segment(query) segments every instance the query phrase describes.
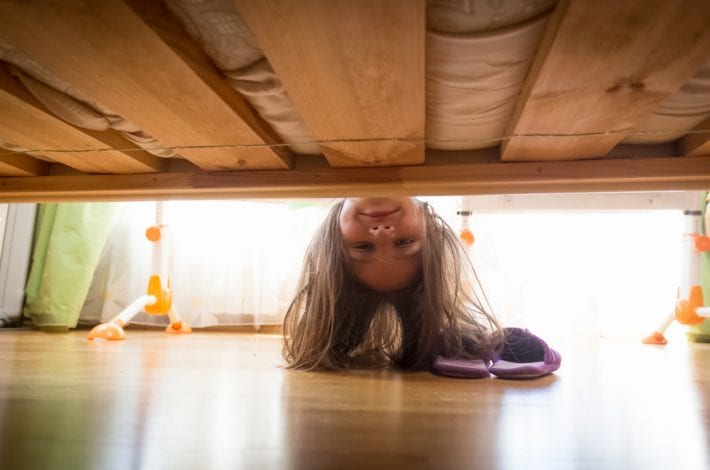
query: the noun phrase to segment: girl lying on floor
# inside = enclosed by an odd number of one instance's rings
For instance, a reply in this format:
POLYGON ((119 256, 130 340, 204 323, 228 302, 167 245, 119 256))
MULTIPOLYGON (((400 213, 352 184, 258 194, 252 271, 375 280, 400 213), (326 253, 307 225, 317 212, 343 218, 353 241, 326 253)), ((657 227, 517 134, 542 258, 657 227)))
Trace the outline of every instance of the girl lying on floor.
POLYGON ((491 372, 501 377, 530 378, 550 373, 559 367, 559 355, 527 330, 502 328, 490 310, 475 272, 465 251, 454 232, 430 206, 413 198, 360 198, 342 200, 332 208, 315 234, 307 252, 296 296, 289 308, 284 323, 284 357, 290 368, 332 370, 352 368, 393 366, 410 370, 429 370, 444 375, 463 377, 486 377, 491 372))

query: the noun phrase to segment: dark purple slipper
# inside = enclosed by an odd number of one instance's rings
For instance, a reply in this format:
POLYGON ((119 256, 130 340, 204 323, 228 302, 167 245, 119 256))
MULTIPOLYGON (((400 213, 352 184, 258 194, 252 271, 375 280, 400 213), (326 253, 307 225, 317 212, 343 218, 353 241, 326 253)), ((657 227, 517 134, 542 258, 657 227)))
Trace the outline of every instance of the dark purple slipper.
POLYGON ((504 344, 499 353, 495 355, 492 365, 488 371, 500 378, 511 379, 530 379, 540 377, 552 373, 560 367, 561 361, 561 355, 556 351, 550 348, 542 339, 525 329, 517 328, 504 328, 505 338, 504 344))
POLYGON ((484 378, 489 377, 488 362, 481 359, 448 359, 440 356, 435 359, 432 368, 432 372, 438 375, 459 378, 484 378))

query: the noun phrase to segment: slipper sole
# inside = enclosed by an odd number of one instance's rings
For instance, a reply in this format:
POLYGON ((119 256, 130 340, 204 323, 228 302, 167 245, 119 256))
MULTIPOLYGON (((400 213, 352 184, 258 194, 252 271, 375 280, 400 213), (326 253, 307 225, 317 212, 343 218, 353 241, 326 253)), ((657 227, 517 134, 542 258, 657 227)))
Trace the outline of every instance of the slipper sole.
POLYGON ((550 348, 545 341, 527 330, 519 328, 505 328, 506 339, 503 348, 494 360, 489 370, 495 376, 506 379, 531 379, 547 375, 559 369, 561 362, 561 355, 556 351, 550 348))
POLYGON ((529 363, 520 363, 502 360, 499 360, 492 365, 490 369, 490 373, 500 378, 511 379, 526 379, 537 378, 551 373, 557 370, 561 364, 557 363, 553 364, 548 364, 542 361, 529 363))
POLYGON ((457 359, 450 359, 439 357, 434 361, 432 369, 433 373, 440 375, 457 378, 468 378, 472 379, 489 377, 489 373, 487 363, 480 359, 471 360, 457 359))

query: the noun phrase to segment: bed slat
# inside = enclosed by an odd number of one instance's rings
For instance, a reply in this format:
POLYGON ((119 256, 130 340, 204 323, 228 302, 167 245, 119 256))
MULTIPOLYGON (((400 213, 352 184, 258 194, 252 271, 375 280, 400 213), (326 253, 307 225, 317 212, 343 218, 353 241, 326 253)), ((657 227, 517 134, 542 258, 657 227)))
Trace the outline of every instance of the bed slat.
POLYGON ((603 0, 591 2, 587 0, 561 0, 551 20, 515 110, 507 132, 514 137, 502 144, 501 160, 556 160, 603 156, 622 139, 623 135, 614 133, 632 129, 639 120, 653 111, 664 98, 679 89, 710 57, 710 10, 706 1, 688 0, 652 2, 645 0, 603 0), (533 136, 534 134, 554 134, 560 137, 533 136))
POLYGON ((425 4, 423 0, 307 0, 295 2, 288 0, 235 0, 235 4, 312 132, 321 143, 321 147, 331 166, 342 167, 418 164, 424 161, 425 25, 425 4), (331 140, 347 140, 337 144, 331 140))
POLYGON ((139 149, 112 131, 97 132, 78 129, 54 116, 17 81, 10 74, 6 67, 0 65, 0 139, 16 146, 32 150, 32 154, 41 156, 84 172, 93 173, 137 173, 161 171, 163 167, 163 160, 139 149), (117 145, 121 148, 131 150, 131 154, 116 150, 100 150, 112 148, 117 145))
POLYGON ((36 176, 48 174, 49 164, 28 155, 12 152, 0 150, 0 175, 7 176, 36 176))
POLYGON ((697 190, 710 188, 710 157, 664 157, 574 161, 489 163, 490 154, 477 159, 478 152, 430 154, 425 165, 376 168, 333 168, 310 157, 299 158, 291 170, 162 173, 147 175, 93 175, 43 176, 19 178, 0 178, 0 201, 137 200, 168 198, 267 198, 377 196, 413 196, 423 194, 437 195, 581 192, 590 191, 697 190))
MULTIPOLYGON (((4 2, 0 4, 0 36, 57 75, 94 99, 135 124, 166 146, 178 148, 177 152, 201 168, 212 170, 250 168, 287 168, 289 159, 264 145, 265 141, 243 122, 230 106, 191 67, 194 63, 188 64, 126 4, 119 0, 88 0, 43 2, 4 2)), ((203 70, 203 74, 216 74, 216 70, 203 70)))
POLYGON ((693 131, 682 138, 680 144, 684 155, 710 155, 710 117, 696 127, 693 131))

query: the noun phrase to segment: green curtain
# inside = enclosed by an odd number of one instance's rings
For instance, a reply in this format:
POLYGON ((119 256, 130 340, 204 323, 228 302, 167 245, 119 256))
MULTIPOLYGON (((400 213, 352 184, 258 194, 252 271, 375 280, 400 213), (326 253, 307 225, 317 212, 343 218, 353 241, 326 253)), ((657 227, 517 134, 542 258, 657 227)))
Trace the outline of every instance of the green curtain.
MULTIPOLYGON (((703 296, 706 306, 710 306, 710 252, 702 252, 700 255, 700 282, 703 293, 703 296)), ((688 335, 691 340, 706 342, 710 342, 710 319, 707 319, 701 324, 690 328, 688 335)), ((702 195, 702 216, 704 221, 704 219, 707 208, 706 198, 708 193, 704 192, 702 195)), ((708 228, 701 222, 701 232, 708 236, 708 228)))
POLYGON ((26 288, 25 315, 31 318, 36 325, 45 330, 64 330, 75 327, 97 264, 117 212, 117 205, 112 203, 54 203, 40 205, 37 216, 31 268, 26 288))

